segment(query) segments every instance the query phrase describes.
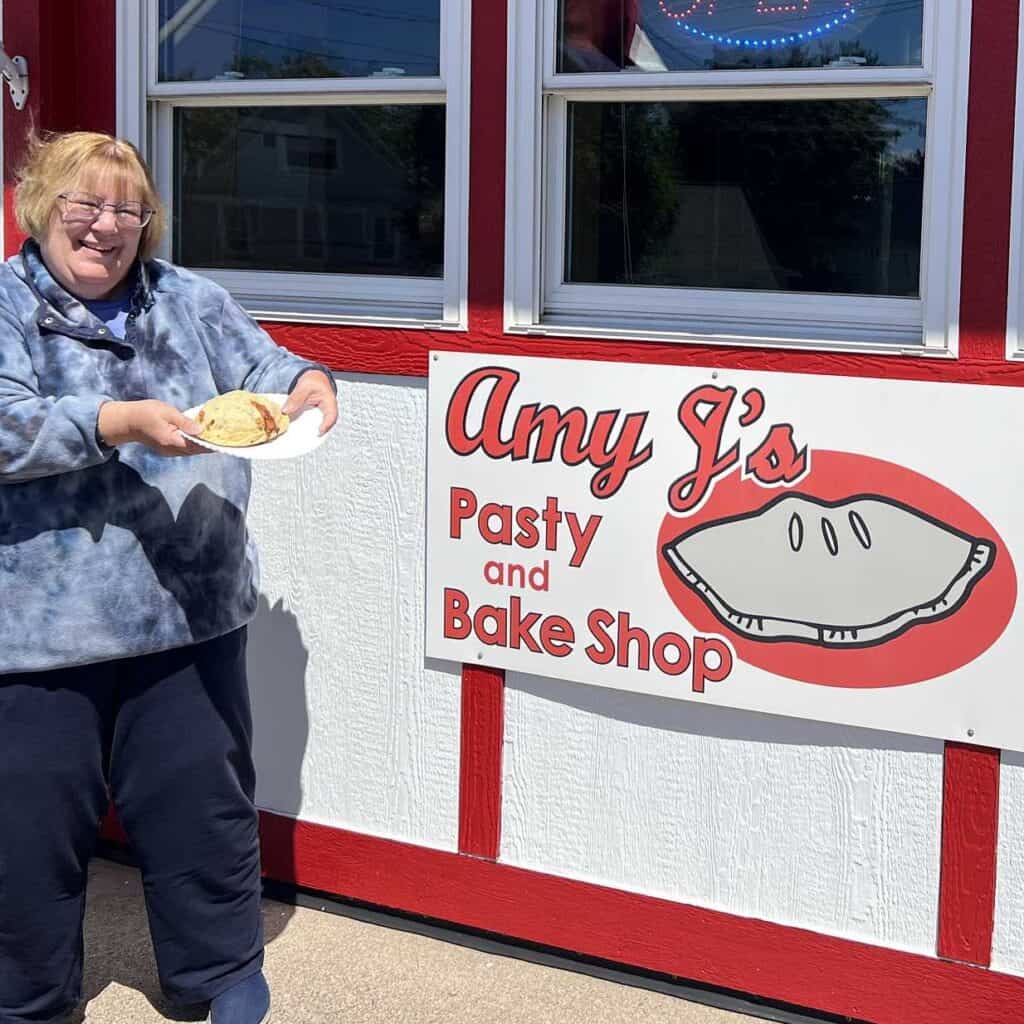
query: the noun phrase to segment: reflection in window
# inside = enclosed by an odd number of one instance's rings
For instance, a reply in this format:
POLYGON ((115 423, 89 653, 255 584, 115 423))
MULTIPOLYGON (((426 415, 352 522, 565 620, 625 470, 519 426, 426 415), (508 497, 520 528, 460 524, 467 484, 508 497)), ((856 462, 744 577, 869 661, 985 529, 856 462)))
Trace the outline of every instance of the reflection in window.
POLYGON ((571 103, 569 107, 569 174, 566 276, 572 282, 918 297, 920 290, 920 259, 927 100, 914 98, 747 102, 571 103))
POLYGON ((335 107, 183 108, 175 112, 174 261, 193 267, 443 277, 445 110, 441 105, 335 107))
POLYGON ((160 0, 158 37, 159 81, 193 81, 291 78, 435 76, 439 74, 440 34, 440 0, 160 0))
POLYGON ((571 73, 628 70, 639 71, 677 71, 718 69, 877 66, 908 66, 921 64, 924 0, 561 0, 559 71, 571 73))

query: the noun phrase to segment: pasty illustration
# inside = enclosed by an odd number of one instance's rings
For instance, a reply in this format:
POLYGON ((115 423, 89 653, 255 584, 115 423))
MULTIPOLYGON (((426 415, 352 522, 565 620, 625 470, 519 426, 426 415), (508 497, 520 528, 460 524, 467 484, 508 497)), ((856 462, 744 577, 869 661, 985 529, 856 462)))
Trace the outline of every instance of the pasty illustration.
POLYGON ((285 432, 289 425, 289 417, 282 413, 280 405, 268 397, 243 391, 231 391, 213 398, 204 404, 193 419, 202 426, 201 438, 212 443, 226 446, 243 447, 265 443, 285 432))
POLYGON ((996 549, 992 542, 969 536, 908 506, 879 496, 862 495, 831 503, 798 494, 786 494, 753 513, 702 524, 665 545, 662 553, 679 577, 697 593, 723 623, 736 633, 760 641, 798 641, 829 647, 865 647, 883 643, 915 625, 951 616, 969 597, 973 587, 994 564, 996 549))

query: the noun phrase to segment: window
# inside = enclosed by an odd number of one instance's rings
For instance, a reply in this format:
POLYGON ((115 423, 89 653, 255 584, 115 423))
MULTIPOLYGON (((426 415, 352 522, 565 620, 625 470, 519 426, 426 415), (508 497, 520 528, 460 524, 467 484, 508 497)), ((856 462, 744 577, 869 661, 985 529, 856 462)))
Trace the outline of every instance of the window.
POLYGON ((511 125, 506 320, 511 331, 726 343, 955 354, 962 211, 970 3, 958 0, 523 0, 512 28, 511 125))
POLYGON ((1013 359, 1024 359, 1024 211, 1021 206, 1024 202, 1024 117, 1024 15, 1019 21, 1015 130, 1014 135, 1013 179, 1011 203, 1009 281, 1007 328, 1007 357, 1013 359))
POLYGON ((468 147, 468 0, 146 0, 119 0, 119 65, 125 78, 119 89, 118 132, 138 143, 148 157, 172 216, 163 256, 219 279, 253 314, 263 318, 459 328, 465 326, 468 147))

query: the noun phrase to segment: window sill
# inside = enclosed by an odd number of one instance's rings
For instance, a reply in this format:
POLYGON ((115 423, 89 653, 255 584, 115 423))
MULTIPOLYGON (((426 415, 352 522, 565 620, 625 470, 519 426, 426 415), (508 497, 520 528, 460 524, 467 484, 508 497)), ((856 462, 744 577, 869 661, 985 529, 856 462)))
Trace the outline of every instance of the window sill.
POLYGON ((247 272, 199 269, 204 274, 224 286, 254 319, 269 322, 290 322, 400 329, 457 331, 466 329, 465 316, 454 304, 445 306, 445 283, 440 279, 284 273, 276 272, 247 272))
POLYGON ((506 320, 505 330, 510 334, 551 338, 651 342, 684 345, 773 349, 889 356, 906 356, 945 359, 956 359, 952 349, 924 346, 919 330, 916 337, 902 337, 904 331, 868 326, 858 330, 859 337, 816 337, 785 333, 778 324, 773 330, 765 325, 748 325, 746 331, 737 327, 730 331, 700 329, 680 330, 678 322, 674 326, 633 323, 619 323, 603 318, 600 324, 587 317, 560 314, 545 316, 540 322, 528 323, 506 320), (888 334, 890 341, 879 340, 888 334))

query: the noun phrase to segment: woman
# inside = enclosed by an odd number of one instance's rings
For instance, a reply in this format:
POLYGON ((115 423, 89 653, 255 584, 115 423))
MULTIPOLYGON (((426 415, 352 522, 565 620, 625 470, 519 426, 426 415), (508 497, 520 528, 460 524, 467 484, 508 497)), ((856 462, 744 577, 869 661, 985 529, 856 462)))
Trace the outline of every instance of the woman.
POLYGON ((202 452, 181 434, 197 428, 180 412, 229 389, 290 393, 285 412, 318 406, 328 431, 337 419, 336 397, 330 373, 281 349, 215 283, 153 257, 166 219, 149 172, 131 144, 97 133, 71 133, 33 144, 15 194, 15 214, 30 240, 0 269, 0 782, 0 1024, 61 1020, 80 1000, 85 871, 110 794, 140 862, 161 985, 172 1002, 210 1002, 212 1024, 259 1024, 269 1018, 269 993, 262 974, 259 859, 245 659, 245 628, 257 606, 257 568, 244 523, 251 479, 247 460, 202 452))

